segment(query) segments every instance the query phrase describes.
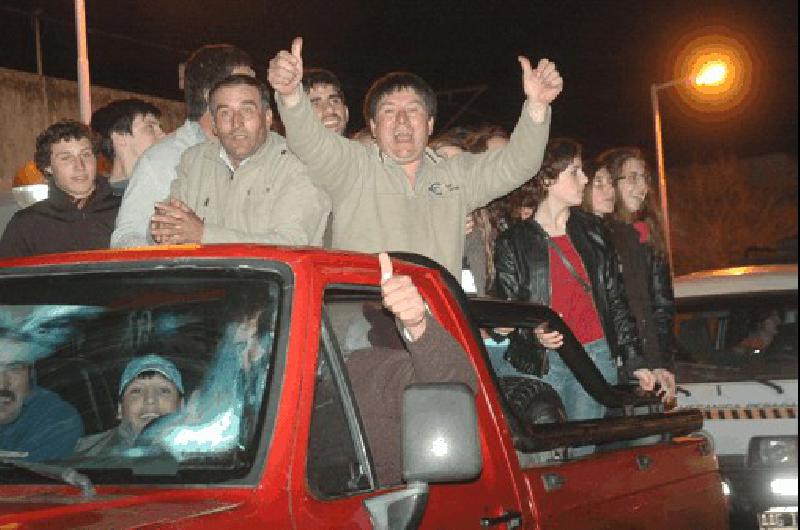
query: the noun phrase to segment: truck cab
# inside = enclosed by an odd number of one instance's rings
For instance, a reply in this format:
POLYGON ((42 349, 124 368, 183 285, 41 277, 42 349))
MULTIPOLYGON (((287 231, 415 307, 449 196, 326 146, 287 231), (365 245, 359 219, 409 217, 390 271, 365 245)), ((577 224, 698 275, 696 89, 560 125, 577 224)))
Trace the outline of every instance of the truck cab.
POLYGON ((546 320, 566 335, 561 354, 590 393, 608 405, 624 410, 658 402, 657 398, 606 385, 568 329, 550 309, 532 304, 468 300, 453 278, 430 262, 407 255, 393 256, 395 274, 410 275, 425 300, 431 315, 456 339, 474 370, 475 389, 456 382, 413 384, 403 391, 403 417, 382 418, 402 433, 395 456, 403 478, 389 484, 379 480, 375 456, 384 449, 366 435, 370 411, 382 404, 357 401, 351 378, 353 359, 405 347, 394 320, 381 306, 379 265, 376 256, 345 252, 246 245, 217 245, 88 252, 14 259, 0 262, 0 372, 25 374, 22 383, 0 396, 0 407, 18 406, 15 413, 0 418, 0 490, 0 528, 254 527, 297 528, 525 528, 537 529, 636 528, 727 528, 726 508, 715 456, 704 439, 686 435, 702 428, 702 414, 693 410, 572 422, 554 416, 537 422, 520 403, 520 384, 510 386, 493 371, 480 328, 536 325, 546 320), (175 411, 150 420, 137 436, 107 451, 89 454, 63 448, 72 434, 59 429, 66 416, 74 413, 84 438, 121 427, 120 390, 130 361, 152 353, 170 361, 182 375, 181 402, 175 411), (653 435, 659 441, 570 457, 570 447, 623 441, 653 435), (25 416, 35 395, 66 403, 57 415, 25 416), (21 441, 7 436, 23 417, 39 437, 21 441))

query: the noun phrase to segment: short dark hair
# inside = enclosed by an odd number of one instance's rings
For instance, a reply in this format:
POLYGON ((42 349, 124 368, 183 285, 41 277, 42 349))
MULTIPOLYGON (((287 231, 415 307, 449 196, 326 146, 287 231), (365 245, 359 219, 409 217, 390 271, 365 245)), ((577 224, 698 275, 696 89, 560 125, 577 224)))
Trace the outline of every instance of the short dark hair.
POLYGON ((79 140, 85 138, 89 139, 92 145, 92 150, 95 155, 98 154, 98 147, 96 137, 90 128, 86 125, 80 122, 73 120, 62 120, 50 126, 37 136, 34 157, 34 161, 37 167, 47 178, 53 177, 45 168, 51 165, 52 146, 60 141, 71 140, 79 140))
POLYGON ((187 111, 187 118, 194 121, 198 120, 208 108, 207 95, 212 87, 221 79, 229 76, 235 67, 248 67, 253 68, 252 58, 244 51, 232 45, 227 44, 205 45, 195 51, 189 58, 186 63, 184 81, 184 92, 187 111))
POLYGON ((565 138, 556 138, 550 140, 546 147, 541 168, 531 182, 534 201, 537 207, 547 195, 547 190, 557 179, 559 174, 565 170, 573 161, 577 157, 581 157, 582 153, 582 145, 573 139, 565 138))
POLYGON ((132 134, 132 124, 137 116, 143 116, 152 115, 159 119, 161 115, 160 109, 151 103, 135 98, 116 100, 96 110, 93 114, 91 120, 91 127, 99 136, 101 153, 111 161, 115 157, 111 133, 126 134, 132 134))
POLYGON ((248 75, 234 74, 226 77, 220 80, 212 86, 208 94, 208 99, 209 111, 213 113, 213 109, 211 109, 211 101, 213 98, 213 94, 222 88, 236 86, 250 86, 255 88, 259 91, 263 111, 270 109, 270 91, 264 82, 248 75))
POLYGON ((307 92, 314 86, 320 84, 326 84, 335 87, 340 97, 344 98, 342 86, 338 78, 330 71, 326 69, 316 67, 304 68, 302 83, 304 91, 307 92))
POLYGON ((430 117, 435 117, 437 109, 437 98, 435 93, 429 84, 423 79, 415 74, 408 72, 391 72, 376 80, 369 89, 365 97, 364 110, 365 121, 369 122, 376 114, 379 101, 386 95, 405 89, 410 89, 416 92, 422 99, 424 105, 430 117))

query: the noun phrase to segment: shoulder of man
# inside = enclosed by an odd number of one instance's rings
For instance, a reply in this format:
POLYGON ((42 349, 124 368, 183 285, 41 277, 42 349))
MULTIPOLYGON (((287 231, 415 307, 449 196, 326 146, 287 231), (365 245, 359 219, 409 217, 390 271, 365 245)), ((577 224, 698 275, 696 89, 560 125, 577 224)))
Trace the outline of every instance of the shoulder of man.
POLYGON ((179 165, 183 166, 192 165, 199 163, 217 162, 220 164, 224 164, 219 155, 220 144, 212 139, 208 141, 191 146, 184 150, 180 157, 179 165))

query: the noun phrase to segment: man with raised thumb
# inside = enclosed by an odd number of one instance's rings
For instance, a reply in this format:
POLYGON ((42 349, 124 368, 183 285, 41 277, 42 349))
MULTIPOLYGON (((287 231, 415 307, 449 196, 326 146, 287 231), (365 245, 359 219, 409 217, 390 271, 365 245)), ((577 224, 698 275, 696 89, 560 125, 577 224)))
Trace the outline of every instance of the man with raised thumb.
POLYGON ((298 37, 292 43, 290 50, 282 50, 269 62, 268 79, 276 93, 277 106, 285 127, 288 146, 307 167, 310 178, 331 196, 333 214, 332 247, 372 253, 383 250, 415 252, 436 260, 455 275, 460 272, 463 253, 463 221, 468 213, 513 190, 532 177, 540 168, 549 132, 550 104, 562 90, 563 82, 553 63, 543 58, 533 69, 527 57, 520 57, 522 88, 526 98, 517 124, 507 146, 489 153, 469 154, 444 161, 426 146, 433 131, 436 112, 436 93, 422 78, 410 72, 392 72, 375 81, 365 97, 365 118, 375 139, 374 144, 366 145, 344 138, 325 128, 316 117, 307 96, 301 88, 303 65, 302 53, 303 41, 298 37))

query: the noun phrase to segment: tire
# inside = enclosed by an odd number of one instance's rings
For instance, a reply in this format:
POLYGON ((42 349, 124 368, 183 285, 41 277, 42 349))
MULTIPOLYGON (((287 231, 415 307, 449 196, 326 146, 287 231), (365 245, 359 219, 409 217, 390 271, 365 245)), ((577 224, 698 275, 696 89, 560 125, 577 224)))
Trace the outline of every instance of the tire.
MULTIPOLYGON (((508 376, 499 378, 499 386, 514 414, 521 423, 530 424, 565 423, 567 419, 566 411, 558 394, 549 384, 541 380, 523 377, 508 376)), ((568 450, 565 446, 551 450, 531 453, 516 451, 521 466, 525 469, 531 467, 565 461, 568 457, 568 450)))
POLYGON ((507 401, 519 419, 525 423, 533 424, 556 423, 563 423, 567 421, 565 408, 557 392, 547 383, 537 379, 510 376, 499 378, 499 385, 507 401))

